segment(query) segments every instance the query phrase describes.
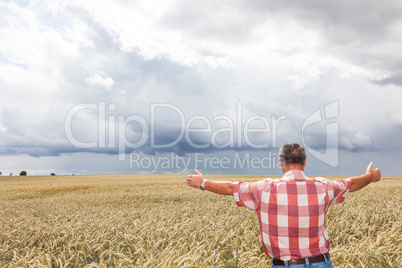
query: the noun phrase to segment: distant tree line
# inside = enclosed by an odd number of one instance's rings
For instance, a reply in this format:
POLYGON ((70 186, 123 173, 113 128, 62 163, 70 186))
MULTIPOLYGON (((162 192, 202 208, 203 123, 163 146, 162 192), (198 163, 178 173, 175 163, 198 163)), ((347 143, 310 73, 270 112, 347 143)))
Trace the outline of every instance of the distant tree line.
MULTIPOLYGON (((20 176, 27 176, 27 172, 25 171, 21 171, 20 174, 20 176)), ((55 173, 51 173, 51 176, 56 176, 56 174, 55 173)), ((2 176, 2 172, 0 172, 0 176, 2 176)), ((10 173, 10 176, 14 175, 12 174, 14 173, 10 173)), ((73 173, 72 175, 74 175, 73 173)))

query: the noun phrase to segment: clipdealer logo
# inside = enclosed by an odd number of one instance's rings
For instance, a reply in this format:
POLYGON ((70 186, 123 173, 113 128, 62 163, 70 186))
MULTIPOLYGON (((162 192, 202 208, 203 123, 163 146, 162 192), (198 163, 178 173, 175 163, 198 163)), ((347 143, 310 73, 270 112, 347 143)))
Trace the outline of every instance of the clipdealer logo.
MULTIPOLYGON (((135 149, 147 146, 153 149, 167 151, 184 141, 193 148, 198 149, 213 148, 234 150, 234 154, 222 157, 210 156, 199 153, 184 157, 172 153, 168 156, 164 155, 149 155, 137 153, 129 153, 130 168, 154 172, 168 170, 179 170, 186 171, 190 166, 201 169, 272 168, 280 168, 280 164, 276 154, 269 153, 263 157, 254 156, 249 153, 243 154, 237 153, 235 149, 246 147, 253 149, 276 148, 278 139, 278 126, 288 118, 284 115, 267 117, 260 115, 254 115, 245 118, 241 101, 237 102, 236 112, 234 117, 227 115, 216 115, 210 119, 203 115, 195 115, 186 119, 184 112, 178 106, 168 103, 161 103, 151 104, 148 115, 133 114, 128 116, 111 114, 118 108, 114 103, 107 104, 104 100, 97 103, 83 103, 73 106, 65 116, 65 134, 68 141, 77 148, 88 149, 98 148, 117 149, 120 161, 126 160, 128 148, 135 149), (91 141, 83 141, 81 137, 74 136, 73 125, 74 118, 84 115, 90 111, 97 121, 97 127, 91 134, 97 137, 91 141), (172 140, 158 139, 157 133, 163 132, 163 125, 157 123, 156 117, 168 113, 176 118, 178 132, 172 140), (135 137, 127 136, 127 129, 130 124, 136 124, 141 130, 136 132, 135 137), (204 139, 195 139, 196 135, 202 135, 204 139), (255 140, 256 136, 264 138, 255 140)), ((337 119, 339 115, 339 101, 336 100, 315 111, 304 120, 301 129, 302 144, 307 152, 319 160, 333 167, 338 166, 338 135, 339 129, 337 119), (306 129, 319 123, 325 123, 326 145, 323 152, 310 147, 306 140, 306 129)))

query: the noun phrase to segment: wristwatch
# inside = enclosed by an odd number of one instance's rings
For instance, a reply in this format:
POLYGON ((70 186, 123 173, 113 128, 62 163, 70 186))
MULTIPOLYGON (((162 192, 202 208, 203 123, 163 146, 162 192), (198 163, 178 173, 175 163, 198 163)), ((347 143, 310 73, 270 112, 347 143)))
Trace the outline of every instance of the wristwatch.
POLYGON ((206 190, 205 189, 204 185, 206 180, 205 178, 200 186, 200 189, 202 190, 206 190))

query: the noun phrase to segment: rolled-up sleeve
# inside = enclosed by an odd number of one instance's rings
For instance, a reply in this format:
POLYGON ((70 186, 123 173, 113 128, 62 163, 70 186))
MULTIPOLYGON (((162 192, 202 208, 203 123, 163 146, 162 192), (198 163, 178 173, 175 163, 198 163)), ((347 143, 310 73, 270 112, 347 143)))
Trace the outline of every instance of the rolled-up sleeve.
POLYGON ((256 182, 249 183, 241 182, 234 182, 233 185, 233 193, 235 201, 238 206, 247 207, 247 208, 255 210, 259 207, 260 203, 262 190, 264 189, 265 181, 260 181, 256 182))
POLYGON ((334 181, 328 180, 327 183, 327 189, 329 197, 329 201, 331 205, 338 203, 342 203, 345 199, 346 196, 349 191, 351 186, 351 182, 350 179, 343 179, 341 180, 332 180, 334 181))

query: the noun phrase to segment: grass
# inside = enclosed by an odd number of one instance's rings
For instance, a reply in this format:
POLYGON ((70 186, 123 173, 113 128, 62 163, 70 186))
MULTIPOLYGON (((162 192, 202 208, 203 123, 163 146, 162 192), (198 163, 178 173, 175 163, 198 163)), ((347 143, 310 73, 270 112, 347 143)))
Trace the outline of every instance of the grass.
MULTIPOLYGON (((106 175, 98 176, 0 177, 0 267, 217 267, 269 267, 269 260, 262 251, 257 218, 253 211, 237 207, 231 196, 219 196, 187 187, 184 183, 184 175, 106 175)), ((402 267, 402 178, 383 178, 380 182, 371 185, 358 192, 349 194, 344 203, 332 206, 326 219, 332 247, 331 254, 335 267, 402 267)), ((263 176, 222 176, 207 176, 214 179, 253 181, 263 176)))

